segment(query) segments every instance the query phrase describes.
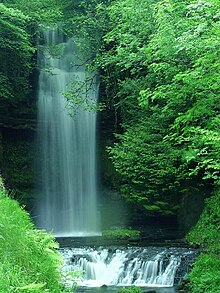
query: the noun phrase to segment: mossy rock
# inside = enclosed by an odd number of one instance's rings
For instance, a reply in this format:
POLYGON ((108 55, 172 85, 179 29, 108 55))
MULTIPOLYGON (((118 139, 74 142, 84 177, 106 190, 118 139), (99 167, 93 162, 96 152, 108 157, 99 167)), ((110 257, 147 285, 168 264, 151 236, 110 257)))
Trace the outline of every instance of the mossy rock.
POLYGON ((159 206, 155 205, 144 205, 144 207, 147 211, 156 212, 161 211, 161 208, 159 206))
POLYGON ((109 239, 138 239, 140 236, 141 232, 139 230, 123 229, 117 229, 113 230, 106 230, 102 231, 102 236, 109 239))

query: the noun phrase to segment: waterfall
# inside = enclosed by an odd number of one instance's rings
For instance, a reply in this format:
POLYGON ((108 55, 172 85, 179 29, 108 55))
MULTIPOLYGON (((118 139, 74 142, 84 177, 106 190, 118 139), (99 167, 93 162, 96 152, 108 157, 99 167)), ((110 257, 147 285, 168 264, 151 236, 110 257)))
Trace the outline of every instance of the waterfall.
POLYGON ((40 171, 40 190, 41 196, 37 198, 37 211, 36 220, 38 227, 51 231, 57 236, 86 236, 99 234, 99 227, 97 211, 96 155, 96 113, 89 111, 85 111, 82 106, 72 118, 66 109, 67 102, 62 93, 68 90, 71 82, 75 81, 85 83, 90 80, 89 90, 80 92, 81 100, 88 100, 88 96, 93 101, 97 101, 98 91, 98 83, 94 78, 91 83, 92 75, 86 69, 78 48, 72 39, 65 41, 63 36, 57 29, 44 32, 44 44, 42 48, 43 53, 39 53, 38 62, 40 68, 39 81, 38 114, 38 141, 40 148, 40 158, 38 164, 40 171), (53 54, 49 53, 52 49, 55 53, 53 54))
POLYGON ((184 248, 167 248, 155 247, 142 248, 138 247, 120 248, 97 248, 85 247, 81 248, 61 249, 60 251, 64 259, 64 263, 63 271, 65 272, 79 270, 84 271, 84 276, 79 283, 81 286, 98 287, 103 285, 114 286, 129 286, 133 285, 147 287, 172 287, 180 283, 180 282, 188 272, 189 266, 193 261, 195 257, 195 251, 184 248))

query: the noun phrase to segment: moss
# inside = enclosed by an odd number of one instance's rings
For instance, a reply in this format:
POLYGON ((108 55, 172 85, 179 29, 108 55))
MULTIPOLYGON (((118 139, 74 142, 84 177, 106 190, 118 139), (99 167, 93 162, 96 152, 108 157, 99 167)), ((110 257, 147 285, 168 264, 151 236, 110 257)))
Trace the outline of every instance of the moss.
POLYGON ((31 131, 26 130, 22 130, 4 129, 2 132, 2 160, 1 169, 3 178, 8 189, 12 190, 11 194, 15 198, 21 203, 27 205, 28 201, 33 195, 33 191, 36 186, 36 179, 37 175, 34 167, 36 163, 35 159, 39 157, 37 152, 34 148, 35 137, 35 133, 31 131))
POLYGON ((196 293, 201 293, 205 292, 214 293, 219 291, 220 285, 220 277, 219 273, 220 269, 220 261, 219 257, 220 253, 220 190, 218 189, 213 196, 206 201, 206 206, 198 222, 194 228, 190 231, 187 237, 188 240, 191 244, 198 245, 206 250, 204 251, 196 261, 190 274, 189 273, 190 287, 191 292, 196 293))
POLYGON ((32 143, 27 141, 5 141, 3 144, 3 174, 10 186, 14 188, 19 188, 33 186, 35 181, 33 167, 33 159, 31 151, 32 147, 32 143))
POLYGON ((144 207, 147 211, 156 212, 160 211, 161 209, 159 206, 155 205, 144 205, 144 207))
POLYGON ((220 253, 220 191, 217 191, 212 197, 207 200, 206 201, 206 206, 198 222, 194 228, 190 231, 187 237, 187 240, 192 244, 201 246, 207 250, 208 251, 218 254, 220 253))
POLYGON ((141 232, 139 230, 121 229, 116 229, 114 230, 106 230, 102 231, 102 236, 107 238, 118 239, 130 239, 139 238, 141 232))
MULTIPOLYGON (((120 293, 142 293, 143 291, 142 292, 141 288, 133 286, 131 287, 126 288, 122 288, 117 292, 120 293)), ((153 293, 156 291, 150 291, 153 293)))

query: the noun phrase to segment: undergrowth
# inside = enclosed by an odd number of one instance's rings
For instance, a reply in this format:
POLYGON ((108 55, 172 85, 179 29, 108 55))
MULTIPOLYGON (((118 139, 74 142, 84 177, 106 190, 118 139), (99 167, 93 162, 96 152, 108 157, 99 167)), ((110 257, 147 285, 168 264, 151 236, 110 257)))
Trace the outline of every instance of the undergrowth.
POLYGON ((220 191, 217 191, 213 196, 206 201, 206 206, 203 213, 200 218, 197 224, 188 235, 187 238, 191 244, 198 245, 204 249, 200 256, 196 261, 190 274, 189 273, 190 287, 191 292, 196 293, 214 293, 219 292, 220 284, 220 220, 220 191))
POLYGON ((20 207, 17 201, 10 199, 7 192, 4 188, 0 177, 0 292, 4 293, 11 292, 32 292, 36 293, 51 292, 63 292, 60 284, 61 276, 59 269, 61 265, 61 258, 55 249, 57 245, 52 236, 35 228, 30 219, 29 214, 20 207))

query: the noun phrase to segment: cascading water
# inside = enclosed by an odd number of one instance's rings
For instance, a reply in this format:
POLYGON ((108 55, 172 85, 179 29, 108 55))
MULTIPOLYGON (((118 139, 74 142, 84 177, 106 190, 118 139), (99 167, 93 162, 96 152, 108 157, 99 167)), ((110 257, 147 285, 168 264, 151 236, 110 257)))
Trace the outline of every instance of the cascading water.
MULTIPOLYGON (((45 44, 42 48, 43 53, 39 54, 39 65, 41 69, 39 77, 38 120, 38 139, 41 157, 39 165, 41 176, 41 197, 37 199, 38 203, 36 220, 38 227, 51 231, 57 236, 82 236, 95 235, 99 234, 99 227, 97 211, 96 161, 95 155, 96 151, 96 113, 89 111, 85 111, 82 106, 74 117, 70 117, 66 108, 66 101, 62 93, 67 90, 69 84, 75 80, 82 83, 86 84, 86 80, 92 78, 92 74, 87 71, 84 65, 78 65, 84 63, 79 56, 80 53, 72 38, 65 42, 62 34, 59 34, 58 30, 51 30, 44 33, 45 44), (59 57, 50 54, 48 48, 54 49, 59 49, 59 57)), ((97 100, 98 90, 98 83, 94 79, 86 93, 79 93, 86 96, 80 98, 88 100, 88 96, 93 101, 97 100)))
POLYGON ((166 248, 156 247, 140 248, 136 247, 124 248, 99 248, 95 249, 90 247, 85 248, 78 248, 64 249, 60 250, 65 262, 63 269, 64 272, 79 270, 85 272, 83 278, 80 282, 81 286, 99 287, 103 285, 114 286, 126 286, 133 285, 149 287, 172 287, 180 283, 180 282, 188 272, 189 266, 194 260, 196 253, 192 250, 184 248, 166 248))

